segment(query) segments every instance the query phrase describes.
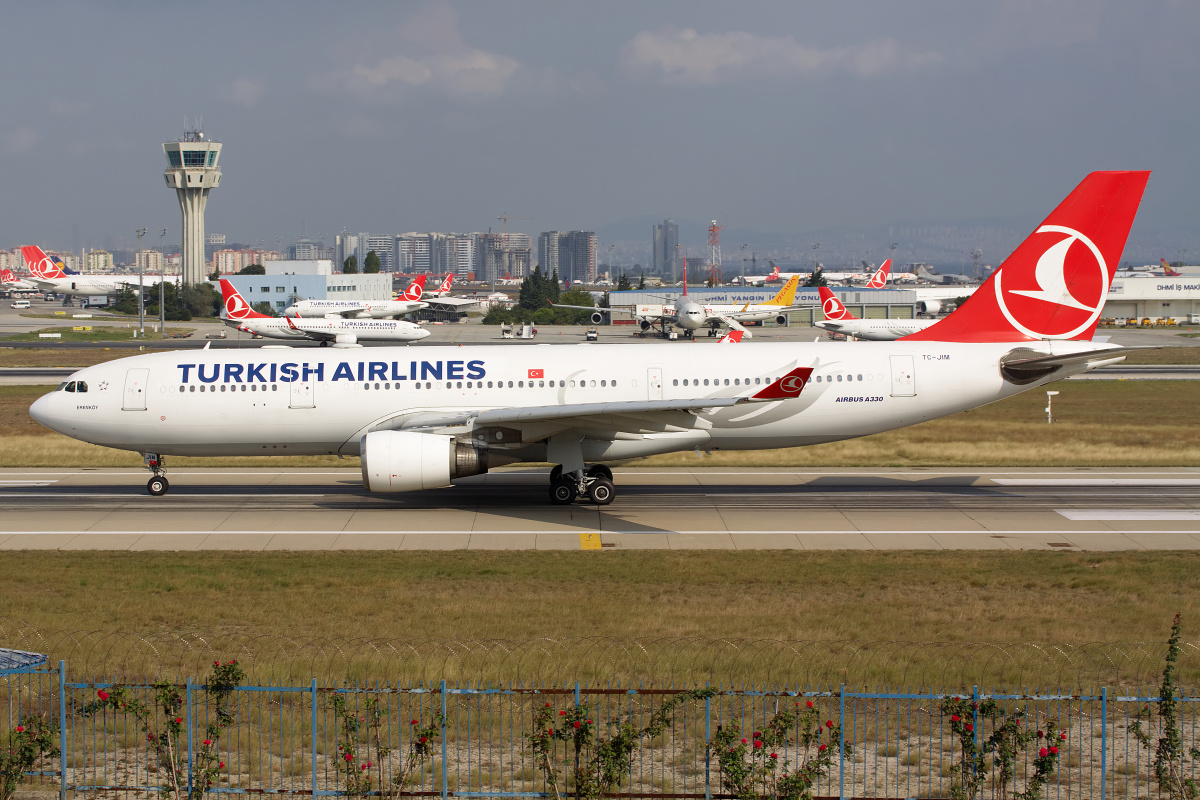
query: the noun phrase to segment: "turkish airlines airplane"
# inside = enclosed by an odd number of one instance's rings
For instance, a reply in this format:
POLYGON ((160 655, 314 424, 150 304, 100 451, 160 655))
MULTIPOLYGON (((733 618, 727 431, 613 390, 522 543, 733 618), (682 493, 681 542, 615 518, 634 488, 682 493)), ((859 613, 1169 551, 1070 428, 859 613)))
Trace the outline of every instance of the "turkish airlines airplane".
POLYGON ((406 289, 399 299, 393 300, 300 300, 285 309, 284 314, 290 317, 325 317, 338 316, 346 318, 380 318, 395 317, 428 307, 427 303, 421 302, 427 275, 419 275, 406 289))
MULTIPOLYGON (((139 286, 139 275, 114 275, 66 274, 60 265, 37 246, 23 246, 21 252, 31 276, 28 280, 44 291, 75 296, 108 295, 127 289, 137 290, 139 286)), ((147 288, 154 287, 164 280, 164 276, 145 274, 140 282, 147 288)))
POLYGON ((274 317, 255 311, 228 280, 222 278, 220 282, 225 308, 225 323, 241 331, 269 338, 286 339, 306 339, 320 342, 321 346, 331 345, 338 348, 360 347, 359 341, 413 342, 431 336, 430 332, 413 323, 392 319, 347 319, 334 315, 317 319, 297 317, 274 317))
POLYGON ((427 293, 430 297, 442 297, 450 293, 454 277, 454 273, 448 273, 439 286, 437 290, 427 293))
POLYGON ((812 323, 815 326, 836 334, 841 334, 851 338, 876 341, 892 341, 925 329, 936 323, 939 320, 899 319, 861 319, 852 315, 828 287, 823 286, 818 288, 825 319, 812 323))
POLYGON ((861 348, 826 342, 764 342, 731 347, 683 348, 662 343, 560 346, 431 346, 418 349, 378 348, 366 351, 232 349, 149 353, 81 369, 30 408, 33 418, 57 432, 98 445, 140 452, 153 475, 147 489, 155 495, 168 491, 162 459, 170 455, 346 454, 360 456, 365 490, 373 493, 431 490, 504 464, 539 461, 556 464, 549 487, 550 502, 567 505, 583 494, 597 505, 611 502, 615 494, 610 471, 601 462, 683 450, 743 450, 801 446, 871 435, 975 408, 1124 358, 1125 347, 1091 340, 1150 173, 1143 172, 1092 172, 955 313, 908 337, 861 348))
POLYGON ((6 268, 0 271, 0 287, 10 291, 29 291, 38 292, 43 291, 34 284, 28 281, 20 279, 10 270, 6 268))

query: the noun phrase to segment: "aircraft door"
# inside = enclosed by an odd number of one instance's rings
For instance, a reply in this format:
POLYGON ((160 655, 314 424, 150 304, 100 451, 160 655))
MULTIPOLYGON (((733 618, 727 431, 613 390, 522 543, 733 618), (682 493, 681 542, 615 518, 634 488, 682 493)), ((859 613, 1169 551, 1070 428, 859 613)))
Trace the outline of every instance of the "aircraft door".
POLYGON ((143 411, 147 409, 147 388, 149 368, 134 368, 127 371, 124 387, 123 404, 123 410, 132 410, 143 411))
POLYGON ((310 379, 308 380, 291 382, 290 395, 290 408, 304 409, 307 408, 315 408, 314 380, 310 379))
POLYGON ((916 395, 914 360, 911 355, 891 355, 890 359, 891 373, 891 397, 911 397, 916 395))
POLYGON ((661 368, 649 368, 647 374, 648 400, 663 400, 662 372, 661 368))

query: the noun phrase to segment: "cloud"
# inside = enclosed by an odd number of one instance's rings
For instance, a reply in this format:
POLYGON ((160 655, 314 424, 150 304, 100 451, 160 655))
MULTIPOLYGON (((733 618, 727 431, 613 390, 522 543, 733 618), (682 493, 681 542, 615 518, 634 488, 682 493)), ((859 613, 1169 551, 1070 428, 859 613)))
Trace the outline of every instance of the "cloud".
POLYGON ((867 78, 938 63, 943 59, 934 51, 915 52, 906 50, 890 39, 881 39, 854 46, 822 49, 800 45, 793 37, 759 36, 743 32, 701 34, 691 28, 640 32, 623 47, 619 61, 630 73, 657 76, 665 83, 677 85, 708 86, 762 78, 779 78, 840 72, 867 78))
POLYGON ((3 138, 4 150, 9 154, 19 154, 28 151, 38 143, 40 137, 36 131, 28 127, 19 127, 6 134, 3 138))
POLYGON ((229 101, 247 108, 252 108, 258 105, 266 88, 263 81, 249 78, 245 76, 240 76, 234 80, 230 86, 224 93, 225 98, 229 101))
POLYGON ((413 14, 382 49, 393 51, 364 59, 348 67, 325 74, 313 82, 319 88, 349 92, 363 100, 388 102, 407 89, 419 88, 464 98, 481 98, 501 95, 508 89, 521 64, 513 58, 474 47, 466 42, 459 28, 457 12, 449 4, 439 2, 426 7, 413 14))

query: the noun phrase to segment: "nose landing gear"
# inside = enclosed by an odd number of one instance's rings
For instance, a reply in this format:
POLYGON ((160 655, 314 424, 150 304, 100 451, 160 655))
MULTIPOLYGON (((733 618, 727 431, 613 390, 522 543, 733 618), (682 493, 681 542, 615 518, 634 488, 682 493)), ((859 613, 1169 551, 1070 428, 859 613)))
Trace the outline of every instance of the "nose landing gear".
POLYGON ((572 473, 564 473, 561 465, 557 465, 551 470, 550 487, 550 501, 556 505, 571 505, 579 496, 586 496, 589 501, 596 505, 609 505, 616 496, 611 471, 606 465, 598 464, 587 469, 572 473))
POLYGON ((147 483, 147 492, 153 496, 163 496, 169 491, 169 483, 165 476, 164 461, 160 455, 153 453, 143 453, 145 468, 150 470, 153 476, 147 483))

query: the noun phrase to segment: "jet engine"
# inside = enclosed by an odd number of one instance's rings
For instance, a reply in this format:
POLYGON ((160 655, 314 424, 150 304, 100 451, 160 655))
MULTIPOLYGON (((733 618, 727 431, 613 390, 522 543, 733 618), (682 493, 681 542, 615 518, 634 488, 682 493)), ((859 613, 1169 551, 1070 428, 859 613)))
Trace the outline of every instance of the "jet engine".
POLYGON ((647 320, 640 320, 640 329, 644 332, 651 328, 651 323, 647 320))
POLYGON ((357 336, 352 333, 340 333, 335 335, 334 340, 335 347, 337 345, 349 346, 357 344, 357 336))
POLYGON ((590 320, 593 325, 598 325, 603 323, 604 318, 602 313, 597 311, 591 314, 590 320))
POLYGON ((942 307, 941 301, 935 300, 925 300, 916 302, 916 308, 918 313, 932 315, 936 315, 941 311, 942 307))
POLYGON ((395 492, 416 491, 449 486, 452 479, 488 472, 488 451, 469 440, 461 441, 449 436, 408 431, 375 431, 365 435, 360 441, 361 467, 364 484, 370 492, 395 492))
POLYGON ((776 324, 782 326, 787 324, 788 320, 786 316, 782 314, 776 316, 775 320, 776 324))

